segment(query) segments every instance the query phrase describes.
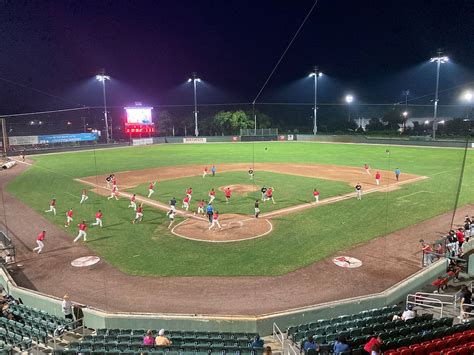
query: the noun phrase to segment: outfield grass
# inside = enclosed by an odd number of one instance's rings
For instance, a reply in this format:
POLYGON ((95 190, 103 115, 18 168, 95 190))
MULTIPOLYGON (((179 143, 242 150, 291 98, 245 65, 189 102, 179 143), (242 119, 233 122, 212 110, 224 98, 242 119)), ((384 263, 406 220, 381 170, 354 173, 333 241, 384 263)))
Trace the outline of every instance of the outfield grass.
MULTIPOLYGON (((254 201, 261 198, 260 186, 273 187, 275 204, 270 201, 260 204, 261 213, 268 212, 303 203, 315 202, 311 191, 316 187, 325 194, 320 198, 327 198, 351 192, 353 188, 346 183, 334 181, 261 171, 256 174, 254 180, 250 180, 246 171, 234 172, 218 173, 215 177, 209 176, 205 178, 199 176, 159 181, 155 187, 155 192, 151 198, 167 204, 172 197, 176 197, 179 207, 188 187, 193 187, 193 197, 191 203, 190 210, 197 210, 196 202, 202 199, 208 201, 208 193, 212 187, 216 190, 216 197, 212 205, 221 213, 254 214, 254 201), (243 194, 233 193, 230 202, 226 203, 224 193, 218 188, 236 184, 247 185, 255 185, 259 191, 243 194)), ((147 196, 149 183, 145 183, 127 191, 140 195, 147 196)))
MULTIPOLYGON (((89 247, 124 272, 140 275, 277 275, 286 273, 327 257, 343 249, 416 223, 454 208, 464 150, 365 145, 295 143, 282 143, 183 145, 165 145, 33 156, 36 164, 8 185, 8 191, 41 213, 47 209, 50 197, 58 198, 58 216, 46 215, 54 224, 64 224, 66 210, 71 207, 75 210, 75 222, 83 218, 92 222, 96 210, 100 208, 104 213, 104 229, 90 228, 88 235, 89 247), (81 185, 71 179, 99 174, 172 165, 197 164, 239 163, 264 162, 318 163, 360 167, 367 162, 374 169, 394 170, 398 166, 403 172, 428 176, 427 180, 405 185, 401 189, 387 193, 375 193, 365 196, 362 201, 348 200, 273 219, 274 232, 262 238, 242 242, 218 244, 191 241, 173 236, 166 228, 166 217, 163 212, 146 206, 144 224, 132 225, 133 211, 127 208, 128 200, 110 201, 91 193, 89 200, 83 206, 79 205, 81 185), (385 149, 390 149, 390 156, 385 153, 385 149)), ((474 200, 473 152, 469 151, 459 203, 463 205, 474 200)), ((168 191, 190 185, 180 180, 160 183, 168 191)), ((163 195, 157 190, 157 199, 169 200, 163 195)), ((298 187, 300 183, 294 184, 288 180, 282 182, 298 187)), ((76 234, 77 230, 69 229, 71 236, 76 234)), ((425 236, 433 241, 438 236, 425 236)), ((287 200, 285 196, 278 208, 287 200)), ((245 209, 242 201, 241 210, 245 209)))

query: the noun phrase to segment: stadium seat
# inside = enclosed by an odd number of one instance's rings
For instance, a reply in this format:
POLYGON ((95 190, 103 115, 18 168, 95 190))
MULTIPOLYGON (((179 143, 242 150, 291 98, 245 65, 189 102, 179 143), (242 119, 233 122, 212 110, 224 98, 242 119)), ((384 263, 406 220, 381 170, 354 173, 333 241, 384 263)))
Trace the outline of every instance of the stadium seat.
POLYGON ((470 353, 470 348, 466 346, 459 348, 458 351, 458 355, 469 355, 470 353))
POLYGON ((437 351, 441 351, 445 349, 446 349, 447 345, 447 341, 443 339, 435 342, 434 342, 437 351))
POLYGON ((400 355, 412 355, 413 352, 412 349, 407 348, 405 349, 404 349, 400 351, 400 355))
POLYGON ((424 347, 419 345, 417 345, 412 348, 413 352, 413 355, 424 355, 425 351, 424 347))

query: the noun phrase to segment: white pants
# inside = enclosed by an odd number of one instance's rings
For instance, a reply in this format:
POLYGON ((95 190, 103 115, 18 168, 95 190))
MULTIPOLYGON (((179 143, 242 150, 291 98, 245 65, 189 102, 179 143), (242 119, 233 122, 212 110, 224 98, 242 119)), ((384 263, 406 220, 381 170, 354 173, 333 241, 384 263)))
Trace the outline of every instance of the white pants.
POLYGON ((204 213, 204 209, 202 207, 198 207, 197 213, 199 214, 203 214, 204 213))
POLYGON ((356 196, 358 200, 361 200, 362 192, 361 190, 356 190, 356 196))
POLYGON ((216 224, 221 230, 222 228, 218 220, 214 219, 213 219, 210 227, 209 228, 210 231, 212 227, 213 228, 216 224))
POLYGON ((212 203, 214 201, 215 197, 216 196, 210 195, 209 194, 210 201, 209 199, 209 203, 212 203))
POLYGON ((110 182, 108 181, 106 181, 106 187, 109 188, 110 188, 110 182))
POLYGON ((133 201, 131 201, 129 206, 127 207, 129 208, 133 208, 135 212, 136 210, 136 203, 133 201))
POLYGON ((54 206, 50 206, 49 210, 44 211, 47 213, 52 212, 53 212, 54 215, 56 215, 56 210, 54 206))
POLYGON ((253 174, 249 174, 250 180, 253 180, 253 174))
POLYGON ((85 231, 81 230, 80 230, 77 236, 74 240, 74 244, 76 242, 82 237, 84 238, 84 241, 86 241, 87 233, 85 231))
POLYGON ((102 219, 100 218, 96 218, 96 222, 91 225, 95 226, 97 225, 101 227, 103 226, 102 223, 102 219))
POLYGON ((81 199, 80 204, 81 204, 87 200, 88 198, 88 196, 83 194, 81 197, 81 199))
POLYGON ((203 177, 204 179, 207 174, 206 170, 205 172, 204 170, 202 177, 203 177))
POLYGON ((143 216, 143 214, 141 213, 136 213, 135 221, 136 220, 141 220, 143 216))
POLYGON ((36 241, 38 246, 33 249, 33 251, 34 251, 38 250, 38 254, 42 251, 44 247, 44 243, 42 241, 38 240, 36 241))
POLYGON ((153 189, 149 189, 149 191, 148 198, 152 197, 151 196, 154 192, 154 190, 153 189))
POLYGON ((376 179, 376 185, 379 185, 380 183, 380 179, 376 179))
POLYGON ((174 205, 170 205, 171 210, 176 211, 176 206, 174 205))
POLYGON ((315 197, 315 202, 318 203, 319 201, 319 195, 313 197, 315 197))
POLYGON ((191 201, 192 197, 192 195, 191 194, 187 194, 187 197, 189 197, 189 203, 191 201))
POLYGON ((183 202, 183 203, 182 207, 187 211, 189 207, 189 204, 187 202, 183 202))
POLYGON ((109 195, 108 200, 115 198, 117 200, 118 200, 117 193, 118 192, 112 192, 110 196, 109 195))
POLYGON ((371 175, 370 174, 370 169, 366 169, 367 174, 371 175))
POLYGON ((67 215, 67 220, 66 224, 70 224, 73 220, 73 218, 68 216, 67 215))

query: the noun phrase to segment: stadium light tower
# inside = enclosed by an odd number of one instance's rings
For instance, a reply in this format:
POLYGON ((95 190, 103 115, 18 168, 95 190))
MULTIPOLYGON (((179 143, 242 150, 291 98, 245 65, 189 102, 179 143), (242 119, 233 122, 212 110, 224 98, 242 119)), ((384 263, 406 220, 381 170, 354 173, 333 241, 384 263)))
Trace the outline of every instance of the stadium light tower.
POLYGON ((316 135, 317 133, 317 98, 318 78, 322 76, 323 74, 319 70, 317 66, 315 66, 313 72, 308 76, 314 78, 314 104, 313 113, 314 121, 313 130, 313 134, 316 135))
POLYGON ((351 94, 345 96, 345 100, 348 105, 348 122, 350 122, 351 118, 350 106, 351 104, 354 100, 354 99, 353 95, 349 95, 351 94))
POLYGON ((106 131, 106 143, 109 143, 110 139, 110 135, 108 121, 107 109, 106 96, 106 88, 105 81, 110 80, 110 76, 106 75, 105 74, 105 70, 102 70, 100 74, 96 75, 96 80, 97 80, 102 83, 103 94, 104 110, 104 115, 106 131))
POLYGON ((438 50, 437 55, 437 56, 430 59, 430 63, 436 62, 437 66, 436 73, 436 85, 435 94, 434 107, 433 123, 433 128, 432 129, 433 133, 432 135, 434 140, 436 137, 436 127, 438 99, 439 83, 440 68, 441 64, 447 63, 450 59, 446 56, 443 56, 441 50, 438 50))
POLYGON ((196 73, 193 73, 191 78, 188 79, 188 82, 193 82, 194 92, 194 108, 195 128, 195 136, 198 137, 199 135, 198 124, 198 120, 197 101, 197 83, 202 81, 198 78, 196 73))

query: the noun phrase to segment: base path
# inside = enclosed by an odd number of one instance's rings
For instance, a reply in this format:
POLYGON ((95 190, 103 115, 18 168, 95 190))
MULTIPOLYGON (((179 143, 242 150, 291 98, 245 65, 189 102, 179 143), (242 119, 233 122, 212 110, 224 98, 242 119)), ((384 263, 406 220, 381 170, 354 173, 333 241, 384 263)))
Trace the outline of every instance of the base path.
MULTIPOLYGON (((331 257, 282 276, 188 277, 151 277, 133 276, 122 273, 103 260, 90 267, 78 268, 71 266, 71 260, 92 255, 91 251, 83 244, 73 244, 72 239, 63 229, 52 224, 41 215, 3 190, 5 184, 26 169, 27 165, 19 164, 14 168, 0 172, 0 187, 3 192, 4 204, 0 206, 0 222, 8 225, 17 253, 17 263, 24 266, 8 266, 10 272, 18 285, 61 298, 67 292, 71 295, 72 301, 110 311, 135 312, 151 312, 191 314, 242 315, 252 316, 380 292, 409 276, 420 269, 421 253, 418 247, 420 239, 434 240, 450 228, 452 213, 448 213, 354 247, 339 250, 331 257), (341 268, 332 263, 332 257, 341 255, 354 257, 364 262, 361 267, 354 269, 341 268), (31 251, 36 246, 35 238, 41 228, 48 231, 44 252, 39 255, 31 251)), ((456 221, 461 222, 466 214, 472 214, 473 206, 467 206, 457 210, 456 221)))

